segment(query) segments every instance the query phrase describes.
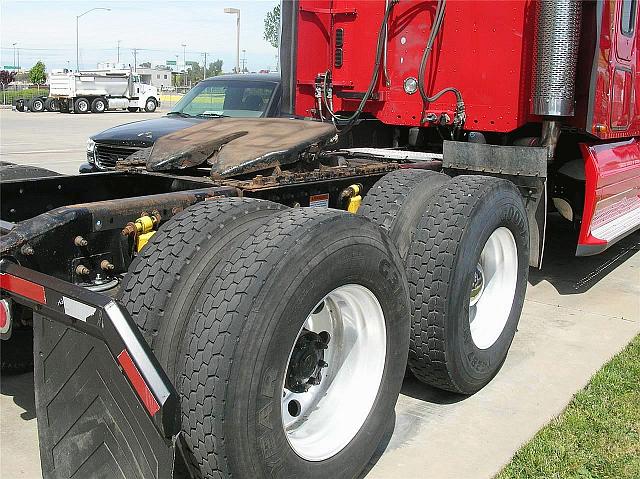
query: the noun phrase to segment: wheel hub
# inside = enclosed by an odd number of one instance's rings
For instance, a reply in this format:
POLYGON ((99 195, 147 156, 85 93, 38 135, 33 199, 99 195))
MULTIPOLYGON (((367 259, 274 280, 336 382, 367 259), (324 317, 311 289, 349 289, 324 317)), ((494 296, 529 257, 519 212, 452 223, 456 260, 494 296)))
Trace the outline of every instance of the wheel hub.
POLYGON ((472 283, 470 298, 470 305, 474 306, 480 299, 484 290, 485 284, 485 278, 484 269, 481 263, 478 263, 474 272, 474 275, 472 283))
POLYGON ((306 392, 312 386, 319 385, 322 379, 322 369, 328 365, 324 360, 324 350, 327 349, 330 338, 329 333, 325 331, 317 333, 304 329, 297 341, 292 352, 286 377, 285 387, 291 391, 297 393, 306 392))

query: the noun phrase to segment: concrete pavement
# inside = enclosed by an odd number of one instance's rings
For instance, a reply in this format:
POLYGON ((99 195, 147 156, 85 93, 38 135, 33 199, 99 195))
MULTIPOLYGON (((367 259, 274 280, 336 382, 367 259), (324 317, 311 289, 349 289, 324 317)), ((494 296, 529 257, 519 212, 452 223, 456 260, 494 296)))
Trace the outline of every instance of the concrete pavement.
POLYGON ((0 113, 0 160, 21 164, 33 164, 65 174, 77 174, 79 165, 86 160, 86 144, 89 137, 105 129, 128 122, 161 117, 160 109, 154 113, 130 113, 126 111, 111 111, 100 114, 67 114, 48 112, 35 113, 14 111, 2 109, 0 113))
MULTIPOLYGON (((628 237, 600 256, 579 259, 573 256, 573 232, 561 221, 552 221, 543 271, 531 271, 525 305, 518 332, 502 371, 484 390, 467 398, 429 388, 410 378, 405 381, 388 437, 368 469, 367 479, 425 478, 429 479, 492 478, 520 446, 567 405, 574 393, 583 387, 595 371, 640 332, 640 232, 628 237)), ((84 146, 89 135, 112 125, 158 115, 119 113, 96 115, 23 114, 0 110, 0 160, 48 167, 63 173, 74 173, 84 158, 84 146)), ((0 477, 35 478, 40 476, 32 375, 0 378, 0 477)))

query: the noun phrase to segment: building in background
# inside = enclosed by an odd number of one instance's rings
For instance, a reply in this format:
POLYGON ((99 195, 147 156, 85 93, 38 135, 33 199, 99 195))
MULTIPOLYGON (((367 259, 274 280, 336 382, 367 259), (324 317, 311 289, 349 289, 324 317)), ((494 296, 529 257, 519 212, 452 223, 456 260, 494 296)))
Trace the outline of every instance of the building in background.
POLYGON ((151 67, 143 67, 139 66, 136 71, 140 75, 142 83, 149 84, 161 90, 168 90, 172 85, 172 72, 169 68, 161 66, 151 67))

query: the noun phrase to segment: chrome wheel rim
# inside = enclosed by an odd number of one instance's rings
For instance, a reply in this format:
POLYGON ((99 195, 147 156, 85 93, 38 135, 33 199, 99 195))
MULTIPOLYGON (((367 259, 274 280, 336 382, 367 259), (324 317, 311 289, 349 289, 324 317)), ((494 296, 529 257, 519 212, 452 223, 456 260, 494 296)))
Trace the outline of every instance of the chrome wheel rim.
POLYGON ((488 349, 497 341, 505 327, 511 311, 517 283, 518 259, 516 242, 510 230, 505 227, 499 227, 490 236, 484 246, 477 266, 475 270, 471 288, 470 299, 469 320, 472 340, 478 349, 488 349))
POLYGON ((367 287, 349 283, 334 290, 322 299, 308 316, 290 352, 282 390, 281 414, 283 427, 289 444, 301 458, 311 461, 320 461, 330 458, 345 448, 361 428, 373 406, 382 382, 386 355, 386 329, 383 311, 375 295, 367 287), (308 380, 306 379, 313 366, 315 367, 308 380))

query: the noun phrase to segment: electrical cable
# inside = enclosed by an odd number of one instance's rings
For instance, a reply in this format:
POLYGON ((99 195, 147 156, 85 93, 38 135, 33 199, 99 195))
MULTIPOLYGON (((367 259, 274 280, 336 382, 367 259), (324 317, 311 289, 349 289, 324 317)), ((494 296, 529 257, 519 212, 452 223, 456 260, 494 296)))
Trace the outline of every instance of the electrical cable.
POLYGON ((386 28, 392 9, 399 0, 391 0, 386 8, 380 29, 378 33, 375 63, 369 86, 362 99, 356 111, 350 117, 341 117, 334 112, 327 99, 327 80, 330 74, 329 69, 325 72, 323 84, 322 95, 325 106, 335 124, 337 123, 348 128, 352 126, 358 118, 364 109, 366 103, 372 94, 377 82, 384 49, 386 28))

